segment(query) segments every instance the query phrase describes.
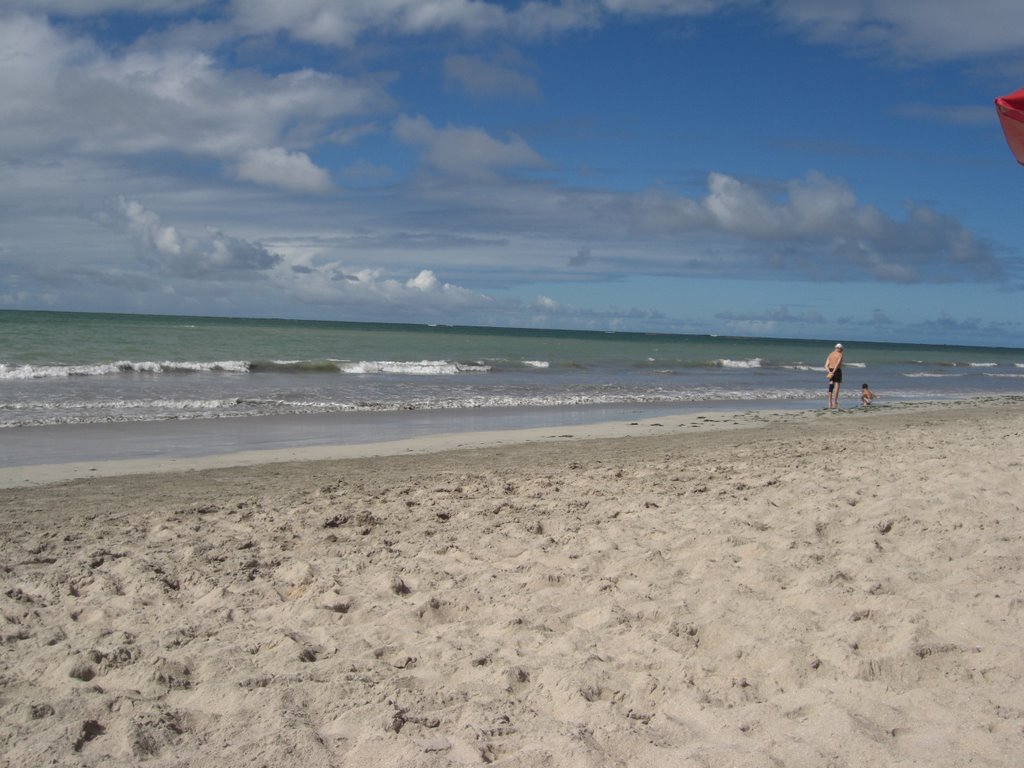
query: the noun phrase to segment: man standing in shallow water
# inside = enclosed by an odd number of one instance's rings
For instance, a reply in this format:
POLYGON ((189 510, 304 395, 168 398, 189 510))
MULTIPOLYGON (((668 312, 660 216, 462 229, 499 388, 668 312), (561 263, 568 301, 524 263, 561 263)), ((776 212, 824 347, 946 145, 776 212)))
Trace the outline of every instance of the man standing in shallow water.
POLYGON ((842 378, 843 344, 837 343, 834 349, 828 356, 825 363, 825 367, 827 371, 827 378, 829 382, 828 390, 829 394, 829 409, 834 409, 838 408, 838 402, 840 387, 842 378))

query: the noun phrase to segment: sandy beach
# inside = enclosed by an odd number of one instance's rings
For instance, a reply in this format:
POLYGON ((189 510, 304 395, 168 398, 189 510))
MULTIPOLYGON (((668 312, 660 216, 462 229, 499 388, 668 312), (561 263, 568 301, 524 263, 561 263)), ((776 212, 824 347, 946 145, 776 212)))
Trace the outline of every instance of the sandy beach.
POLYGON ((1002 398, 967 402, 813 412, 721 414, 651 422, 430 439, 395 444, 189 460, 18 468, 0 475, 0 764, 12 766, 473 766, 1010 766, 1024 756, 1024 401, 1002 398))

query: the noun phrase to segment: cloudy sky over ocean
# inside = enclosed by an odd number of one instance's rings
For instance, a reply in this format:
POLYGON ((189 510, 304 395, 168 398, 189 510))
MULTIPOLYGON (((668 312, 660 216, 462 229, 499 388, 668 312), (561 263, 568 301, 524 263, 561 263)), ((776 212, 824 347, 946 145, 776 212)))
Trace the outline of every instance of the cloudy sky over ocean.
POLYGON ((43 309, 468 324, 1024 346, 1021 306, 1024 173, 1004 143, 992 99, 1024 86, 1024 3, 1001 0, 516 0, 0 0, 0 309, 43 309))

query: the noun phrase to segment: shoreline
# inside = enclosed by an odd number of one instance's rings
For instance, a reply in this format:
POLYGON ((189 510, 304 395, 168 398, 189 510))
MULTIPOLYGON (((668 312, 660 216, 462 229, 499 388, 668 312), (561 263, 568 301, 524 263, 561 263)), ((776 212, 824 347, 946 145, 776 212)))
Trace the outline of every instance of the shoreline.
POLYGON ((681 418, 694 413, 752 410, 802 410, 807 403, 779 404, 741 401, 691 404, 662 404, 624 403, 609 405, 505 407, 363 411, 322 414, 283 414, 237 417, 31 425, 0 429, 0 466, 28 466, 38 464, 154 458, 183 458, 261 450, 271 451, 324 445, 377 443, 451 434, 543 428, 557 428, 660 417, 681 418))
POLYGON ((157 473, 191 472, 209 468, 243 467, 287 462, 336 460, 467 449, 508 444, 670 435, 716 429, 731 429, 767 424, 799 423, 827 416, 874 416, 906 410, 982 407, 1017 401, 1012 397, 983 397, 970 400, 901 402, 842 409, 837 413, 806 408, 702 409, 645 408, 632 405, 614 409, 595 408, 588 411, 557 409, 547 411, 546 417, 559 422, 542 426, 520 426, 537 420, 539 408, 524 414, 503 414, 512 425, 506 428, 458 429, 458 424, 472 423, 471 419, 444 425, 438 417, 445 413, 432 413, 424 434, 388 439, 367 437, 341 442, 324 431, 324 420, 310 417, 257 417, 241 420, 215 420, 41 427, 29 428, 46 436, 28 449, 30 458, 0 466, 0 488, 25 487, 77 479, 157 473), (54 445, 66 444, 72 434, 90 450, 112 443, 126 455, 108 459, 100 456, 72 461, 42 461, 54 445), (255 432, 262 435, 261 441, 274 447, 231 450, 233 443, 253 444, 255 432), (224 447, 210 447, 210 440, 227 432, 224 447), (603 415, 612 411, 621 418, 593 420, 595 414, 603 415), (156 435, 172 433, 165 444, 156 444, 156 435), (246 436, 237 439, 233 431, 242 428, 246 436), (303 437, 305 428, 313 435, 303 437))

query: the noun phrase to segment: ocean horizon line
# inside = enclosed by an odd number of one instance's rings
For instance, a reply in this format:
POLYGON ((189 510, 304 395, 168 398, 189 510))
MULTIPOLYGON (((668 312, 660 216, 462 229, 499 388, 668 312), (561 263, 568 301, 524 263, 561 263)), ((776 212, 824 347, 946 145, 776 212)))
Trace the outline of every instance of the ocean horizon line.
POLYGON ((354 326, 369 329, 381 326, 404 330, 424 330, 464 332, 508 332, 529 334, 578 334, 599 336, 616 335, 646 337, 668 337, 703 338, 726 341, 744 341, 793 342, 830 345, 841 342, 845 345, 878 345, 911 347, 985 349, 1012 351, 1024 351, 1024 342, 1019 346, 974 343, 969 344, 911 340, 871 339, 846 336, 842 339, 832 339, 827 337, 735 334, 718 331, 694 332, 619 329, 576 328, 557 326, 536 327, 507 325, 438 323, 433 321, 411 322, 405 321, 311 318, 252 315, 180 314, 134 312, 112 312, 87 310, 1 308, 0 315, 11 313, 137 318, 181 319, 236 322, 256 322, 354 326))

